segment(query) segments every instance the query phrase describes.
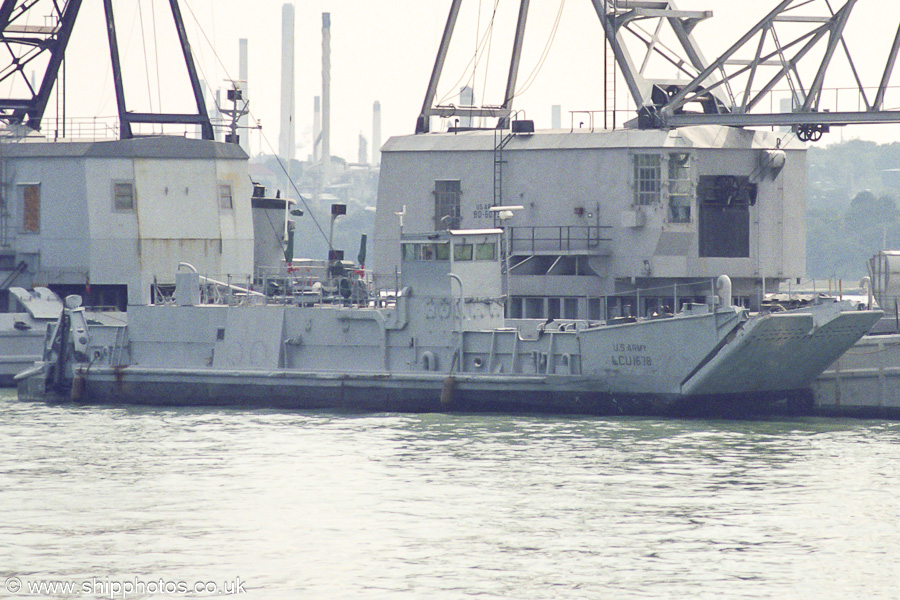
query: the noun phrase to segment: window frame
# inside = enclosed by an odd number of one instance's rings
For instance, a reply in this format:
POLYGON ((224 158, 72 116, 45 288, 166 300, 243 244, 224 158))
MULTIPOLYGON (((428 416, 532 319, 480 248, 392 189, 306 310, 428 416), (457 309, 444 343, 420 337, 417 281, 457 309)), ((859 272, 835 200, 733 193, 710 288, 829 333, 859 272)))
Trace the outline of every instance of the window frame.
POLYGON ((40 234, 41 230, 41 182, 33 183, 21 183, 16 185, 16 190, 17 208, 19 211, 19 215, 17 219, 19 233, 24 234, 40 234), (29 188, 37 190, 36 203, 36 207, 29 209, 26 205, 27 199, 25 190, 29 188), (31 221, 31 217, 35 219, 35 227, 31 228, 27 226, 31 221), (32 212, 36 212, 36 216, 28 217, 32 212))
POLYGON ((116 212, 132 212, 136 210, 136 188, 133 180, 114 180, 111 182, 112 188, 112 209, 116 212), (131 201, 129 206, 122 205, 118 202, 120 197, 124 198, 125 194, 119 194, 119 186, 123 186, 125 185, 129 186, 131 191, 130 196, 131 201))
POLYGON ((462 242, 454 244, 453 257, 454 262, 470 262, 474 260, 474 245, 471 243, 465 243, 462 242))
POLYGON ((672 152, 667 157, 667 222, 675 224, 690 224, 693 219, 693 203, 694 189, 691 168, 692 157, 690 153, 684 152, 672 152), (676 208, 687 209, 678 212, 682 215, 676 216, 676 208), (675 201, 680 199, 680 203, 675 201))
POLYGON ((219 208, 225 210, 234 210, 234 193, 232 183, 224 182, 219 182, 218 185, 219 208), (227 195, 222 193, 227 189, 227 195), (225 200, 227 197, 227 205, 225 200))
POLYGON ((662 155, 658 153, 632 153, 633 167, 632 171, 633 201, 634 206, 650 206, 659 202, 662 194, 662 155))
POLYGON ((449 261, 451 254, 451 248, 449 240, 448 242, 434 243, 434 261, 449 261))
POLYGON ((493 261, 497 260, 497 244, 493 242, 476 242, 474 250, 474 261, 493 261), (488 256, 488 250, 490 251, 488 256))
POLYGON ((433 195, 434 199, 434 210, 435 230, 461 229, 462 218, 461 209, 461 198, 462 194, 461 179, 436 179, 434 183, 433 195))

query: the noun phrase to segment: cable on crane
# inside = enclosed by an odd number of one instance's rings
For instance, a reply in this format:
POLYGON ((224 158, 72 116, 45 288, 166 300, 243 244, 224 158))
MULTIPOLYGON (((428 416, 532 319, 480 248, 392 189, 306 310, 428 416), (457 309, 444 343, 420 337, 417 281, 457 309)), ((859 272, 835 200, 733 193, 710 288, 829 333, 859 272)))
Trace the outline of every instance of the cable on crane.
POLYGON ((152 94, 147 51, 145 29, 143 17, 143 3, 139 0, 138 1, 137 6, 137 10, 140 27, 143 56, 145 67, 145 75, 147 87, 147 97, 150 104, 150 111, 154 113, 154 108, 152 102, 152 94))
POLYGON ((493 11, 490 23, 488 41, 486 62, 484 70, 484 78, 482 86, 482 98, 481 102, 482 106, 485 104, 485 100, 488 76, 489 72, 489 66, 492 47, 493 33, 496 14, 499 4, 499 0, 495 0, 493 11))
MULTIPOLYGON (((474 82, 475 71, 477 68, 477 52, 469 61, 463 69, 461 74, 454 84, 450 85, 450 91, 445 94, 436 104, 441 105, 449 98, 455 94, 458 86, 464 79, 469 72, 469 68, 472 67, 472 79, 474 82)), ((482 50, 486 43, 493 28, 494 20, 496 13, 496 2, 494 12, 485 32, 482 36, 478 47, 482 50)))
POLYGON ((551 32, 540 57, 536 65, 532 71, 528 76, 521 89, 515 91, 513 95, 513 99, 518 97, 526 92, 536 80, 537 76, 541 70, 544 64, 555 39, 561 19, 562 14, 565 3, 565 0, 560 0, 560 4, 558 10, 551 32))

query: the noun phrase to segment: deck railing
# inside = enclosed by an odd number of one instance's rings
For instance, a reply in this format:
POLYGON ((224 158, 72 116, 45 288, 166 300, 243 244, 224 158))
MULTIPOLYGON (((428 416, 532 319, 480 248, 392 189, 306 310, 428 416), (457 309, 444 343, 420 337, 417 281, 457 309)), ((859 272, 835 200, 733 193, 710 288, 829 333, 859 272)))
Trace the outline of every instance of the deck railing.
POLYGON ((508 234, 511 254, 530 254, 542 252, 579 252, 598 253, 603 247, 603 242, 608 242, 612 240, 602 235, 612 227, 606 226, 536 226, 534 227, 509 227, 508 234))

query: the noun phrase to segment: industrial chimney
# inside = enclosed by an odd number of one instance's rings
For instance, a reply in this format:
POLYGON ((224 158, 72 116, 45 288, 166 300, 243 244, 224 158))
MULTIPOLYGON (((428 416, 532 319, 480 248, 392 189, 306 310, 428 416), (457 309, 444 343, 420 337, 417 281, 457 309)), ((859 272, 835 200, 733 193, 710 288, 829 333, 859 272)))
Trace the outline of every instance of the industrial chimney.
POLYGON ((363 165, 366 164, 368 156, 367 140, 360 131, 359 138, 358 163, 363 165))
POLYGON ((314 101, 313 139, 313 154, 312 159, 314 163, 319 163, 321 156, 321 96, 315 96, 314 101))
POLYGON ((381 132, 381 102, 376 100, 373 105, 373 122, 372 145, 372 158, 371 162, 374 167, 380 164, 381 132))
POLYGON ((282 14, 282 62, 281 85, 281 120, 279 140, 279 155, 286 160, 294 159, 295 153, 294 102, 294 10, 293 4, 284 4, 282 14))
POLYGON ((322 131, 322 186, 329 186, 331 174, 330 133, 330 43, 331 36, 330 25, 330 13, 322 13, 322 131))

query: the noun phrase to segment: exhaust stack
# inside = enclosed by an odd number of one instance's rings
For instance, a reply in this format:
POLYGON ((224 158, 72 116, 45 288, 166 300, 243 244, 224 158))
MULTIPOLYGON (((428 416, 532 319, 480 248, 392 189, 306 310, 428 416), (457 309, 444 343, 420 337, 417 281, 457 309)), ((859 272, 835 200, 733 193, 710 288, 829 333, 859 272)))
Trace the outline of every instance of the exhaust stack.
POLYGON ((313 139, 313 154, 312 159, 314 163, 318 163, 321 158, 321 96, 315 96, 314 101, 313 139))
POLYGON ((294 159, 295 153, 294 106, 295 99, 294 86, 294 8, 292 4, 284 4, 282 12, 282 62, 281 85, 281 117, 279 141, 279 155, 286 160, 294 159))
POLYGON ((380 101, 375 101, 373 105, 373 122, 372 145, 372 158, 371 163, 374 167, 380 164, 381 132, 381 106, 380 101))
POLYGON ((331 174, 330 133, 330 43, 331 39, 330 22, 330 13, 322 13, 322 182, 323 186, 329 185, 331 174))

